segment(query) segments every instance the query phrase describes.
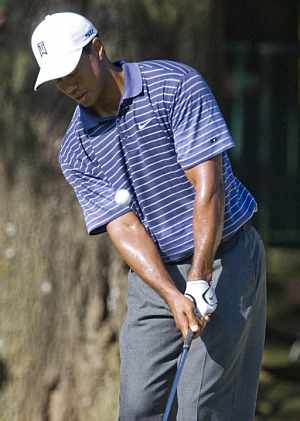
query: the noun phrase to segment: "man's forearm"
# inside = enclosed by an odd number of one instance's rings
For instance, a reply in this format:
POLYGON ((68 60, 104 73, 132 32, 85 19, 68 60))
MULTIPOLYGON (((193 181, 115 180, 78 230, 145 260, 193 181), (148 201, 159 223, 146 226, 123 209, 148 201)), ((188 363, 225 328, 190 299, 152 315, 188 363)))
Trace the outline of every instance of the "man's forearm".
POLYGON ((154 242, 138 219, 132 212, 119 218, 119 220, 108 224, 107 229, 109 235, 115 246, 128 265, 150 286, 158 292, 166 302, 170 301, 171 297, 179 293, 173 281, 165 267, 154 242))
POLYGON ((193 218, 193 228, 194 250, 193 261, 188 280, 198 280, 200 279, 210 281, 212 276, 212 267, 215 254, 222 237, 224 220, 224 190, 222 164, 222 156, 219 155, 186 171, 186 175, 194 187, 195 191, 193 218))
POLYGON ((224 206, 223 191, 221 187, 207 200, 203 199, 196 191, 194 206, 193 225, 194 247, 194 253, 192 266, 189 275, 189 280, 194 280, 201 279, 209 281, 211 280, 212 272, 212 267, 215 254, 222 237, 223 227, 223 220, 224 206))

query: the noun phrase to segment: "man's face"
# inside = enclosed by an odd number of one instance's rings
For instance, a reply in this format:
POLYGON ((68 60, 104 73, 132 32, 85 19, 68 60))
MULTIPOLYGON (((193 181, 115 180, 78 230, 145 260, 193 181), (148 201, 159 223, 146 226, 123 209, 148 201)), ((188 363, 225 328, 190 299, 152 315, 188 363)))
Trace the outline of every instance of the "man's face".
POLYGON ((86 107, 93 107, 98 101, 103 90, 104 78, 105 77, 104 64, 99 57, 99 51, 92 44, 88 51, 83 51, 78 64, 73 72, 63 78, 57 79, 54 82, 58 89, 73 100, 78 103, 86 107))

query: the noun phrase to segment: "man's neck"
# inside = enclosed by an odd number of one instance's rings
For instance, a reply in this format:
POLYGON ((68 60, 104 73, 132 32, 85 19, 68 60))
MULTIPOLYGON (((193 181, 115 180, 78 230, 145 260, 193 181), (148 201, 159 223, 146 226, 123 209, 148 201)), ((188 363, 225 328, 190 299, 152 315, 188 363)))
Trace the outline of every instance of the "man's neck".
POLYGON ((105 79, 104 87, 105 89, 98 101, 92 109, 94 113, 102 117, 105 117, 115 115, 118 113, 121 98, 124 92, 124 81, 125 83, 124 75, 124 71, 119 67, 113 64, 109 64, 109 68, 107 69, 107 73, 105 79))

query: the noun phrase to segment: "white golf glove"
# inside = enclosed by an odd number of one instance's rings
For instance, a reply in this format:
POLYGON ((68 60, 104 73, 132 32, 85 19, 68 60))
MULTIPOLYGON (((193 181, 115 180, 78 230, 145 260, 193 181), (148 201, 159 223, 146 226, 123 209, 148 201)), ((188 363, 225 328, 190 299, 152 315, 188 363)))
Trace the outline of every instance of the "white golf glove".
POLYGON ((206 315, 211 314, 216 310, 218 302, 215 292, 215 288, 205 280, 197 280, 195 281, 187 281, 186 286, 185 294, 184 295, 188 298, 194 303, 196 311, 199 315, 203 317, 206 315))

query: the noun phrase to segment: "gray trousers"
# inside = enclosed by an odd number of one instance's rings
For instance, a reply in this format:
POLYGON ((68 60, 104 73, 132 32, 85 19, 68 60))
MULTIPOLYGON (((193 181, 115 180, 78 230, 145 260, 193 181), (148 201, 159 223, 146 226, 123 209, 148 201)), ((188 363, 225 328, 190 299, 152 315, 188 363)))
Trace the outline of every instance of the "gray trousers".
MULTIPOLYGON (((216 293, 219 301, 218 307, 211 320, 207 325, 201 337, 194 339, 185 365, 177 392, 177 397, 169 421, 252 421, 254 417, 260 368, 264 343, 266 316, 266 285, 264 248, 258 232, 250 225, 240 230, 231 240, 222 244, 217 252, 213 268, 213 281, 217 283, 216 293)), ((175 373, 178 359, 182 350, 182 337, 176 327, 168 307, 159 295, 142 281, 136 274, 130 271, 129 275, 128 304, 128 314, 122 328, 120 339, 121 370, 120 375, 120 404, 119 421, 161 421, 167 399, 175 373)), ((168 264, 167 268, 179 290, 184 291, 191 260, 188 259, 180 264, 168 264)))

